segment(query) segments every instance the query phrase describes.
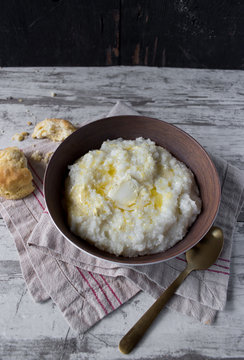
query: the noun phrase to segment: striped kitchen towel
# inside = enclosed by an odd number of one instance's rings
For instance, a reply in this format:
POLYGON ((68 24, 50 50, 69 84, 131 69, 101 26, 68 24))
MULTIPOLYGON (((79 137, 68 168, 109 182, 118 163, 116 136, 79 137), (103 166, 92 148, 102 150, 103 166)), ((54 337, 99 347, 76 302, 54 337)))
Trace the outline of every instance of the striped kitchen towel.
MULTIPOLYGON (((45 201, 43 191, 43 179, 45 168, 44 162, 37 162, 31 159, 31 153, 37 150, 44 154, 55 150, 57 144, 45 140, 41 140, 36 143, 35 149, 31 146, 23 150, 28 159, 28 165, 34 178, 35 191, 29 196, 21 200, 13 201, 1 199, 0 211, 15 241, 19 256, 22 270, 27 286, 35 301, 41 302, 50 298, 55 302, 73 329, 79 332, 84 332, 99 320, 117 308, 141 290, 145 291, 155 298, 172 282, 185 267, 185 256, 181 255, 169 261, 151 265, 122 267, 93 257, 80 251, 65 239, 54 226, 45 208, 45 201)), ((167 306, 172 309, 192 316, 205 323, 211 323, 217 311, 224 309, 230 272, 231 249, 235 224, 243 203, 243 196, 244 178, 242 172, 218 158, 212 157, 218 171, 222 187, 222 199, 218 215, 214 224, 223 228, 225 240, 221 255, 213 266, 206 271, 197 271, 189 275, 167 306)), ((133 109, 122 103, 117 103, 111 111, 108 116, 137 114, 133 109)))

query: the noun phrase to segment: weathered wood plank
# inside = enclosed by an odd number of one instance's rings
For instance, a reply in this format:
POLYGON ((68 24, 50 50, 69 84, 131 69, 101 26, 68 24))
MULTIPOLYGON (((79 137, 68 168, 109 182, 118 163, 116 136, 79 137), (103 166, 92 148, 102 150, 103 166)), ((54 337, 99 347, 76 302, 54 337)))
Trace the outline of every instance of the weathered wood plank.
MULTIPOLYGON (((37 360, 41 359, 46 360, 102 360, 106 359, 109 360, 121 360, 126 359, 124 355, 120 354, 118 349, 114 348, 111 349, 111 345, 107 342, 107 347, 104 352, 102 348, 102 357, 101 354, 101 347, 104 342, 104 340, 92 338, 92 336, 86 340, 85 349, 93 347, 96 350, 92 352, 81 351, 79 347, 81 341, 78 337, 74 337, 68 340, 43 338, 36 340, 24 340, 20 343, 14 339, 10 341, 2 340, 0 347, 0 351, 2 354, 2 360, 13 360, 22 358, 24 353, 24 360, 37 360)), ((170 360, 212 360, 213 356, 205 356, 192 351, 184 354, 184 355, 175 357, 171 355, 171 353, 164 355, 161 352, 156 355, 157 360, 165 359, 170 360)), ((148 354, 147 351, 143 356, 135 354, 126 356, 126 358, 136 360, 149 360, 154 358, 152 353, 148 354)), ((237 358, 229 353, 228 360, 243 360, 244 358, 241 353, 237 358)), ((220 359, 215 357, 214 357, 216 359, 220 359)))
MULTIPOLYGON (((243 89, 244 74, 240 72, 226 71, 205 71, 174 69, 160 69, 154 68, 146 71, 142 68, 122 68, 65 68, 63 71, 59 69, 0 69, 0 77, 1 85, 0 94, 0 129, 4 132, 0 134, 0 147, 9 145, 11 137, 16 131, 27 130, 27 121, 39 121, 46 117, 62 117, 67 118, 80 125, 93 119, 100 118, 106 115, 116 100, 130 101, 134 107, 144 115, 160 118, 178 126, 192 135, 204 146, 208 149, 214 149, 215 153, 225 158, 244 170, 244 155, 242 140, 244 136, 243 107, 244 94, 243 89), (57 97, 51 98, 51 91, 57 92, 57 97), (22 79, 25 78, 24 85, 22 79), (22 102, 17 101, 22 98, 22 102)), ((29 143, 25 141, 21 146, 29 143)))
POLYGON ((0 261, 9 260, 18 262, 18 255, 15 246, 13 246, 13 240, 3 220, 0 217, 0 244, 2 251, 0 251, 0 261))

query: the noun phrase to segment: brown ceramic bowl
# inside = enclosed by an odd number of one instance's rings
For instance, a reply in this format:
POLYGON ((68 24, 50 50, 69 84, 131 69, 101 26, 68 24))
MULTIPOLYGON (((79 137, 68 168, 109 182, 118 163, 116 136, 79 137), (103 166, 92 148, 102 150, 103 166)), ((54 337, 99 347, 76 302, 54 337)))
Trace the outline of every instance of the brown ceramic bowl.
POLYGON ((81 250, 93 256, 117 263, 134 265, 151 264, 167 260, 185 252, 197 243, 205 235, 212 225, 218 211, 221 196, 219 178, 214 165, 206 152, 193 138, 183 131, 178 128, 163 121, 152 118, 137 116, 117 116, 99 120, 84 126, 79 129, 62 142, 53 155, 46 170, 44 188, 47 207, 50 215, 55 225, 68 241, 81 250), (130 258, 128 257, 116 256, 100 250, 72 233, 67 225, 65 213, 63 209, 62 202, 64 184, 64 180, 68 173, 67 167, 72 164, 80 157, 92 149, 99 149, 104 140, 111 139, 115 139, 121 137, 124 139, 133 139, 140 137, 149 138, 157 144, 166 148, 173 155, 188 166, 194 174, 199 187, 202 201, 202 211, 183 239, 171 248, 163 252, 135 257, 130 258))

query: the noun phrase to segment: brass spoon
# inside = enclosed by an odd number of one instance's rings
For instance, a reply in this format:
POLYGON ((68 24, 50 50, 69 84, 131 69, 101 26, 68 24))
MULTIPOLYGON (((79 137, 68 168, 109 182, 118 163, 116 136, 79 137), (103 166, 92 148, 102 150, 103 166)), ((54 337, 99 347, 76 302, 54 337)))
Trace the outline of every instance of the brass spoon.
POLYGON ((124 354, 128 354, 132 350, 142 337, 164 306, 168 302, 185 278, 194 270, 206 270, 216 261, 222 249, 223 243, 223 233, 220 228, 213 226, 201 241, 191 249, 186 252, 187 266, 177 278, 164 292, 137 322, 121 340, 119 344, 119 350, 124 354))

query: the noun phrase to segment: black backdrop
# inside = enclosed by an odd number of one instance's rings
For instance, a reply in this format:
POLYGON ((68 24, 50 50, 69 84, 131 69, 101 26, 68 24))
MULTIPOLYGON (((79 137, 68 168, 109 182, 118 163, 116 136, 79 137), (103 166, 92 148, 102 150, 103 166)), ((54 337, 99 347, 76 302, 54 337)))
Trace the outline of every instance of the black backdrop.
POLYGON ((244 69, 244 0, 116 0, 0 0, 0 66, 91 66, 114 65, 138 65, 184 67, 238 69, 244 69))

